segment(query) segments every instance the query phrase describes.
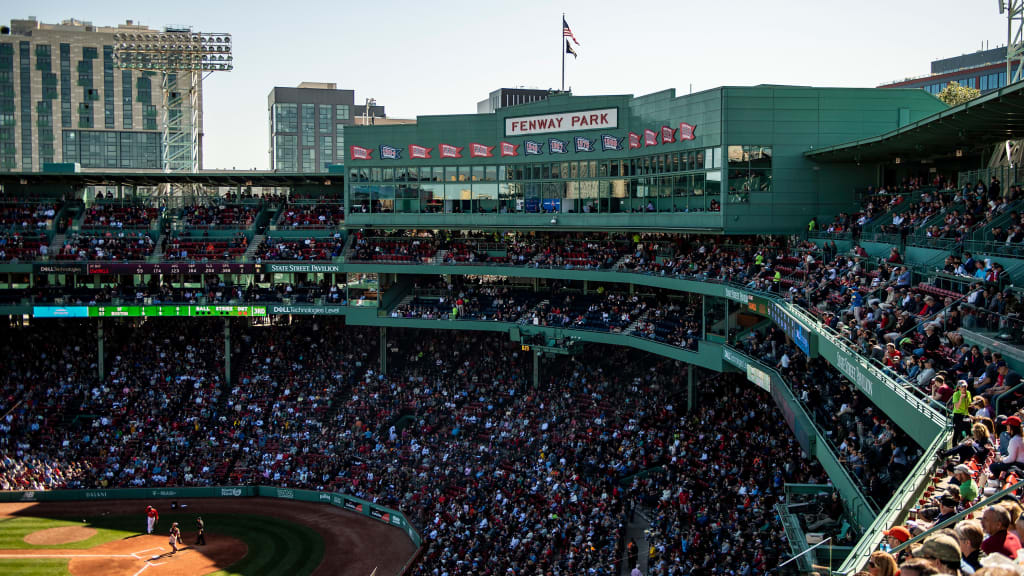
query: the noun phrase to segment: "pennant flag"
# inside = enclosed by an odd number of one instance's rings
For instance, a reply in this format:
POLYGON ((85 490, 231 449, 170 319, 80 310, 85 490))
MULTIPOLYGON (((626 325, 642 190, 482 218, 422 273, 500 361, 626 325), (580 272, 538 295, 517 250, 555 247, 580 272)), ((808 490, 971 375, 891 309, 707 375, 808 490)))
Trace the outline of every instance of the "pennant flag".
POLYGON ((517 156, 519 146, 508 142, 500 142, 500 152, 502 157, 513 156, 517 156))
POLYGON ((602 151, 615 150, 622 150, 622 138, 617 137, 610 135, 606 134, 601 136, 602 151))
POLYGON ((687 140, 692 140, 695 138, 694 133, 696 126, 688 124, 689 123, 681 122, 679 128, 679 137, 680 141, 687 140))
POLYGON ((431 159, 431 154, 432 148, 411 144, 409 147, 409 152, 410 158, 417 159, 431 159))
POLYGON ((464 147, 458 147, 451 145, 443 143, 439 145, 440 158, 462 158, 461 153, 464 147))
POLYGON ((538 155, 543 154, 544 144, 545 143, 528 140, 524 142, 525 148, 525 155, 538 155))
POLYGON ((563 37, 570 38, 576 45, 580 45, 579 44, 564 17, 563 18, 563 37))
POLYGON ((675 142, 675 129, 668 126, 661 126, 661 142, 665 144, 675 142))
POLYGON ((551 154, 565 154, 568 150, 568 142, 553 138, 548 139, 548 146, 551 154))
POLYGON ((568 40, 565 41, 566 53, 574 56, 574 59, 578 57, 578 55, 574 49, 573 49, 568 40))
POLYGON ((597 140, 591 140, 580 136, 574 137, 575 152, 590 152, 594 150, 594 144, 597 140))
POLYGON ((482 144, 476 143, 470 143, 470 157, 492 157, 492 152, 495 146, 487 146, 482 144))
POLYGON ((641 142, 640 135, 636 133, 630 132, 628 133, 629 145, 629 149, 637 149, 641 148, 641 142))
POLYGON ((394 160, 401 159, 401 155, 402 149, 386 145, 380 145, 380 158, 394 160))
POLYGON ((644 131, 644 142, 645 146, 654 146, 658 144, 657 138, 657 134, 654 130, 646 129, 644 131))
POLYGON ((368 160, 372 159, 372 149, 365 148, 358 146, 352 145, 354 146, 350 146, 350 152, 349 157, 354 160, 368 160))

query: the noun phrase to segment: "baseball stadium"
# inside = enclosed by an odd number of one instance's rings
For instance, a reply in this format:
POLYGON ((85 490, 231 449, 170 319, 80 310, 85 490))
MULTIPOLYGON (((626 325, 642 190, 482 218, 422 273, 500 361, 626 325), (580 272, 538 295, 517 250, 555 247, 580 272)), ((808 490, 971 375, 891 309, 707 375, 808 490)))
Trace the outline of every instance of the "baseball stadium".
MULTIPOLYGON (((727 86, 691 93, 576 95, 567 90, 477 114, 419 116, 409 122, 348 124, 344 131, 344 162, 318 162, 316 170, 201 170, 180 73, 134 57, 134 37, 116 37, 109 49, 66 51, 12 27, 0 37, 0 513, 0 574, 15 576, 306 576, 644 576, 794 574, 841 575, 1024 574, 1024 381, 1024 291, 1014 283, 1024 272, 1024 83, 1007 62, 1010 83, 957 105, 919 88, 841 88, 777 85, 727 86), (122 111, 111 94, 115 82, 129 86, 122 111), (130 95, 161 100, 165 118, 130 95), (89 130, 100 117, 126 131, 89 130)), ((341 146, 319 122, 341 123, 340 104, 272 104, 274 123, 291 123, 341 146)), ((228 34, 193 41, 229 46, 228 34)))

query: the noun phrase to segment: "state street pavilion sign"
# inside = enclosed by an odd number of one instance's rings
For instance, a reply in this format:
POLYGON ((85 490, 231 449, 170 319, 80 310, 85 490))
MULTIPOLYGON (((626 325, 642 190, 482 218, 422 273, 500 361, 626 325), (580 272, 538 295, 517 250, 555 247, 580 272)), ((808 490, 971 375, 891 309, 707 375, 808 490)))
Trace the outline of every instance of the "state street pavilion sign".
POLYGON ((513 136, 560 132, 603 129, 617 129, 617 108, 606 108, 593 110, 505 118, 505 136, 513 136))

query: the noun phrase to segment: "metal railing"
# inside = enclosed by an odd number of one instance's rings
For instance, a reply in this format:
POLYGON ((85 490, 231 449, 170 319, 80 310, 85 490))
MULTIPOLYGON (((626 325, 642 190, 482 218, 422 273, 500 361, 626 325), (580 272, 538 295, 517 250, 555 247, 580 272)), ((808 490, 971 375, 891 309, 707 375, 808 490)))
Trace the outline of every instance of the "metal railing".
POLYGON ((902 523, 931 480, 935 460, 938 454, 948 443, 953 427, 948 423, 943 432, 936 437, 900 486, 865 532, 836 573, 844 575, 852 574, 862 569, 872 553, 877 550, 883 536, 883 531, 898 523, 902 523))

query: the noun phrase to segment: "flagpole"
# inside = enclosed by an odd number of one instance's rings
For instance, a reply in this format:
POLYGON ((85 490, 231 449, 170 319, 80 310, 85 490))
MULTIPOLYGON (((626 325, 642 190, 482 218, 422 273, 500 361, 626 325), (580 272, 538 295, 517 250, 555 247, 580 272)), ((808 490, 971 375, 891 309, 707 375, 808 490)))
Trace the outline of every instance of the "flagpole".
POLYGON ((560 47, 562 68, 561 71, 561 91, 564 92, 565 90, 565 54, 566 50, 562 44, 565 42, 564 31, 565 13, 563 13, 563 22, 560 26, 560 47))

